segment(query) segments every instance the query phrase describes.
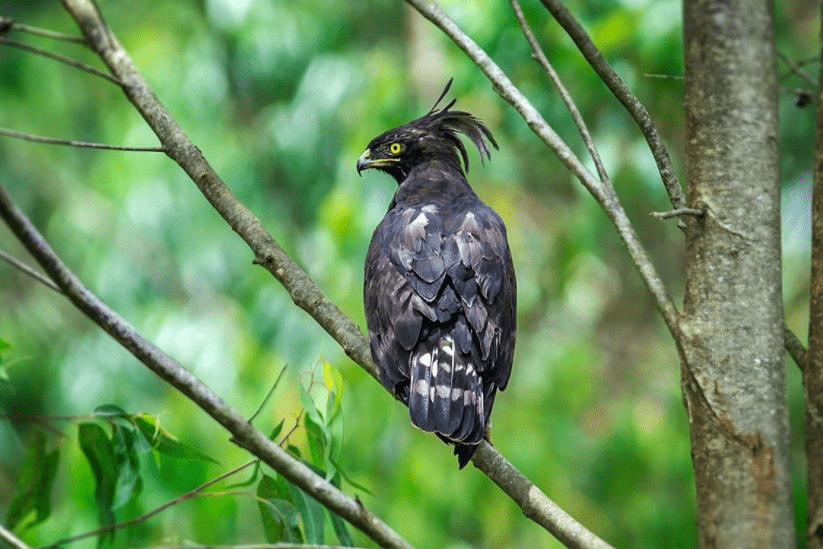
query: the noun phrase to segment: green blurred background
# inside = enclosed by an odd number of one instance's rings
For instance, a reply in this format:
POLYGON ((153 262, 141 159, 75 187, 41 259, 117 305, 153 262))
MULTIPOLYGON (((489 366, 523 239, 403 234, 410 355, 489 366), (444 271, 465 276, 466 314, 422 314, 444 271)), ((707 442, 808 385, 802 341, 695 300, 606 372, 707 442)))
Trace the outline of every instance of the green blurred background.
MULTIPOLYGON (((354 162, 374 135, 427 112, 448 79, 455 77, 450 96, 487 123, 501 146, 484 168, 472 151, 469 181, 506 221, 518 277, 518 342, 511 384, 499 397, 493 418, 494 445, 563 508, 608 542, 620 547, 695 547, 695 507, 687 420, 680 398, 678 356, 652 301, 604 214, 514 111, 497 96, 481 72, 441 33, 401 1, 173 0, 99 0, 105 18, 158 96, 234 192, 340 308, 365 329, 361 298, 362 269, 368 242, 396 187, 390 177, 371 171, 358 178, 354 162)), ((245 414, 253 414, 285 364, 286 376, 256 424, 266 432, 282 418, 291 429, 299 410, 298 383, 321 356, 341 370, 345 383, 342 469, 374 495, 344 487, 419 548, 559 547, 559 543, 528 519, 491 481, 470 466, 459 472, 450 450, 435 438, 411 428, 406 410, 346 356, 267 272, 251 263, 253 256, 177 166, 162 154, 79 150, 0 138, 0 180, 76 273, 113 308, 245 414)), ((117 519, 147 511, 249 459, 208 416, 157 378, 58 295, 0 262, 0 336, 14 346, 2 355, 8 380, 0 383, 0 414, 83 415, 104 402, 157 415, 166 429, 220 461, 220 465, 184 460, 143 460, 144 492, 117 519)), ((683 291, 683 237, 672 221, 659 222, 648 213, 671 208, 651 157, 636 127, 536 0, 523 0, 526 14, 586 119, 630 217, 677 304, 683 291)), ((41 57, 5 47, 0 50, 0 126, 49 136, 136 146, 156 145, 156 139, 115 85, 41 57)), ((682 174, 682 81, 645 74, 682 76, 680 5, 676 0, 583 1, 567 2, 627 84, 647 106, 682 174)), ((814 107, 798 108, 790 91, 780 91, 784 225, 784 293, 788 323, 805 341, 809 266, 809 215, 814 107)), ((561 102, 534 60, 506 0, 442 0, 443 7, 501 66, 551 124, 583 158, 586 154, 561 102)), ((256 501, 242 495, 189 500, 117 536, 114 548, 187 541, 224 544, 264 542, 256 501)), ((71 423, 51 422, 48 444, 62 449, 50 520, 20 535, 37 546, 96 527, 94 484, 71 423)), ((778 48, 795 60, 813 57, 818 47, 819 10, 815 2, 777 3, 778 48)), ((35 423, 4 420, 0 422, 0 514, 6 511, 35 423)), ((75 24, 56 2, 0 0, 0 13, 27 24, 76 34, 75 24)), ((796 367, 787 359, 798 526, 803 524, 802 391, 796 367)), ((100 65, 91 52, 45 39, 25 36, 26 41, 100 65)), ((5 227, 0 227, 0 249, 30 261, 5 227)), ((803 82, 789 76, 780 85, 791 90, 803 82)), ((305 451, 302 429, 290 439, 305 451)), ((374 546, 356 531, 355 544, 374 546)), ((71 546, 93 548, 93 538, 71 546)))

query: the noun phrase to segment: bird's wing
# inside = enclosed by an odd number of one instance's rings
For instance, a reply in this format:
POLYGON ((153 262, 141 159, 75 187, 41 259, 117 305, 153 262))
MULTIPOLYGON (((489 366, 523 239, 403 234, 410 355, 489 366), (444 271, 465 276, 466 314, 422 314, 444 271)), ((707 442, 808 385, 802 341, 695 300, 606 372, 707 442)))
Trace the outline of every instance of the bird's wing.
POLYGON ((505 389, 511 370, 515 339, 516 285, 513 264, 507 242, 505 226, 499 216, 490 208, 478 200, 477 205, 455 217, 449 224, 450 228, 443 244, 442 254, 447 265, 447 272, 461 301, 463 311, 468 322, 466 332, 457 340, 461 351, 465 353, 471 352, 485 379, 492 382, 500 389, 505 389))

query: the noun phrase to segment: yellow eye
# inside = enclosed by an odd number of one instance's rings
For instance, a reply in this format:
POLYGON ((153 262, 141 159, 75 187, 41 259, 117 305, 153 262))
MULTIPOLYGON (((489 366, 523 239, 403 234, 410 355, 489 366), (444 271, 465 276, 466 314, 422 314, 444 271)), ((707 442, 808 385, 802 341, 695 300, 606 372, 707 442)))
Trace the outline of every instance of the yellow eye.
POLYGON ((395 142, 391 144, 389 149, 392 154, 397 154, 399 153, 401 149, 401 145, 400 144, 395 142))

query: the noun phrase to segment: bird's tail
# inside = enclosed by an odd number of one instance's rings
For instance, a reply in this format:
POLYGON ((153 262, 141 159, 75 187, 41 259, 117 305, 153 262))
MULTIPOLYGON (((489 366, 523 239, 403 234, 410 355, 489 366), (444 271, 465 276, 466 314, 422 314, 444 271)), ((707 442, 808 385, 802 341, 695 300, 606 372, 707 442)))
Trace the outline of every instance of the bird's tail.
MULTIPOLYGON (((434 348, 418 349, 413 353, 411 361, 409 407, 411 422, 423 431, 437 433, 443 438, 457 444, 458 448, 466 445, 477 445, 483 438, 486 422, 486 411, 482 381, 470 358, 459 352, 451 335, 440 338, 434 348)), ((474 452, 473 446, 465 459, 459 454, 462 468, 474 452)))

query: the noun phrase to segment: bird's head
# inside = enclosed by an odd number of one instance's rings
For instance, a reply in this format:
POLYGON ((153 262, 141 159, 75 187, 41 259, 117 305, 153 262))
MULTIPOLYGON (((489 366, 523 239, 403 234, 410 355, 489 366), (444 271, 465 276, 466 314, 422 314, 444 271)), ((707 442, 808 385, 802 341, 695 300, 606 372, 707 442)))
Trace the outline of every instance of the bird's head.
POLYGON ((391 175, 399 184, 407 177, 411 169, 424 162, 439 160, 455 167, 462 172, 464 165, 466 173, 469 168, 468 154, 457 134, 462 133, 472 141, 478 150, 482 163, 485 157, 490 159, 489 141, 497 149, 497 144, 488 128, 479 120, 467 112, 450 110, 456 100, 452 100, 446 107, 438 110, 437 106, 449 90, 452 81, 450 79, 440 97, 428 113, 417 119, 387 131, 372 140, 357 162, 358 174, 367 169, 378 169, 391 175))

